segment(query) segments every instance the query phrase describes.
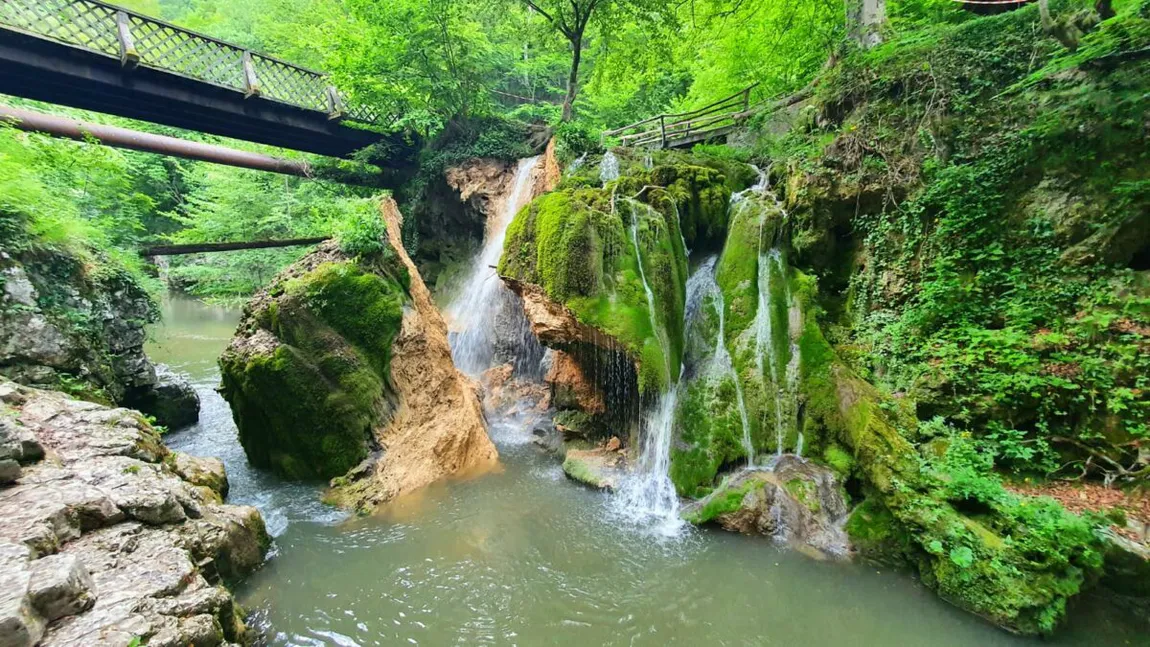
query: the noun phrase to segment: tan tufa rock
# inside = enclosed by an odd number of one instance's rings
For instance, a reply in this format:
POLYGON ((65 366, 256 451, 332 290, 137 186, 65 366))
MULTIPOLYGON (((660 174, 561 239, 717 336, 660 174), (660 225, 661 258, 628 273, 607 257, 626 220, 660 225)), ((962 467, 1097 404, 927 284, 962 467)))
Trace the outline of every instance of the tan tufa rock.
POLYGON ((590 414, 603 414, 606 410, 605 398, 600 388, 586 374, 578 362, 571 354, 557 350, 553 352, 551 366, 544 380, 551 388, 552 403, 561 408, 574 408, 590 414))
POLYGON ((382 429, 375 430, 384 452, 365 478, 338 488, 330 498, 336 502, 361 509, 387 501, 427 485, 448 475, 485 469, 497 465, 498 453, 487 435, 482 408, 473 383, 454 367, 448 343, 446 326, 416 268, 402 246, 400 230, 402 217, 393 199, 385 198, 380 207, 390 241, 410 273, 412 306, 404 311, 401 331, 393 345, 390 369, 392 382, 400 398, 395 414, 382 429))

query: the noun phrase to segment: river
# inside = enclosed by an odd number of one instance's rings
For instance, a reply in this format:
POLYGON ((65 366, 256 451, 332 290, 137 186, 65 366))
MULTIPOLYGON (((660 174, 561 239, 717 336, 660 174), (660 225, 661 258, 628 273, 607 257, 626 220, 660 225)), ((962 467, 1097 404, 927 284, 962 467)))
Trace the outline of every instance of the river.
POLYGON ((436 484, 370 518, 352 518, 319 502, 320 485, 289 483, 248 466, 226 403, 214 390, 220 378, 215 360, 231 338, 239 312, 174 297, 164 304, 164 323, 153 328, 149 356, 191 376, 203 402, 199 424, 166 435, 169 447, 196 455, 218 456, 226 463, 231 487, 229 502, 260 507, 275 541, 266 565, 239 588, 239 597, 269 646, 453 645, 636 645, 893 646, 1144 645, 1147 639, 1136 627, 1108 613, 1105 604, 1087 599, 1058 639, 1042 643, 1014 637, 946 604, 907 574, 865 565, 819 562, 761 539, 706 529, 666 540, 613 522, 608 496, 565 480, 557 461, 530 444, 530 429, 496 421, 490 430, 501 455, 503 469, 480 478, 436 484))

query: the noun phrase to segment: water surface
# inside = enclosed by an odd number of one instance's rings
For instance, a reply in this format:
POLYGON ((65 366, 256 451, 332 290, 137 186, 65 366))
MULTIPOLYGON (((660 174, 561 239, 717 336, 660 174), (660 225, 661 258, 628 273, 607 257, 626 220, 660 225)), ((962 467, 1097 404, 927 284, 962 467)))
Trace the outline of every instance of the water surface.
POLYGON ((530 426, 496 421, 491 432, 502 456, 503 470, 477 479, 436 484, 371 518, 350 518, 318 502, 319 486, 286 483, 247 464, 226 404, 214 390, 219 380, 215 359, 231 337, 239 312, 175 298, 165 305, 165 324, 156 328, 149 355, 191 375, 204 403, 199 424, 168 434, 168 445, 191 454, 220 456, 226 463, 232 488, 229 502, 259 506, 276 540, 270 559, 238 592, 271 646, 430 645, 587 645, 894 646, 1145 645, 1148 637, 1090 600, 1058 639, 1047 643, 1016 638, 944 603, 908 575, 860 565, 817 562, 760 539, 705 529, 671 541, 616 522, 607 496, 566 481, 557 463, 530 444, 530 426))

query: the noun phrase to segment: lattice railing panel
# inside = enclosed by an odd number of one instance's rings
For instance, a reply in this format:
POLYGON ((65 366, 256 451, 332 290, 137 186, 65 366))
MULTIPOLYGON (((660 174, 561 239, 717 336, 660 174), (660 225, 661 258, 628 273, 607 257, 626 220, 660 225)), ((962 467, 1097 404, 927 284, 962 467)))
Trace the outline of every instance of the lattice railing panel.
MULTIPOLYGON (((5 27, 119 58, 125 53, 118 33, 117 15, 126 17, 128 35, 139 58, 138 64, 250 94, 254 85, 260 96, 306 109, 327 113, 331 110, 328 97, 329 80, 326 75, 252 52, 250 74, 245 73, 245 49, 95 0, 0 0, 0 27, 5 27)), ((384 120, 376 109, 362 105, 349 105, 344 108, 345 118, 375 125, 384 120)))
POLYGON ((143 64, 211 83, 239 90, 244 90, 243 63, 243 49, 199 37, 193 34, 136 16, 130 16, 130 24, 137 51, 143 64))
POLYGON ((71 0, 0 0, 0 23, 34 34, 69 44, 80 46, 107 54, 119 56, 119 46, 116 34, 115 9, 105 5, 71 0))
POLYGON ((328 111, 327 91, 328 80, 325 76, 317 75, 309 71, 266 57, 253 55, 253 64, 260 87, 263 96, 320 111, 328 111))

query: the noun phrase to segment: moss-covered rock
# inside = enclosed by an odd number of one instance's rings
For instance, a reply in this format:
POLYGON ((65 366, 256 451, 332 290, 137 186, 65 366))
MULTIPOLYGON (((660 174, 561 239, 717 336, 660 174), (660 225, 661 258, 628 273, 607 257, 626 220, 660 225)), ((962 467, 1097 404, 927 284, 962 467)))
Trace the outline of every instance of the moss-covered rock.
POLYGON ((603 333, 603 346, 623 348, 637 366, 640 392, 659 392, 679 375, 683 346, 682 326, 687 269, 684 219, 690 218, 692 237, 720 237, 725 229, 725 203, 729 196, 725 175, 706 167, 656 166, 650 170, 632 167, 619 180, 601 188, 587 186, 567 188, 542 196, 523 209, 509 227, 499 271, 507 280, 539 286, 550 300, 567 308, 581 324, 603 333))
POLYGON ((248 304, 236 337, 220 359, 224 395, 232 407, 242 443, 251 462, 292 478, 330 478, 341 475, 366 458, 373 442, 372 428, 386 419, 392 409, 388 371, 392 343, 400 329, 410 278, 390 248, 366 258, 350 259, 333 243, 324 245, 285 271, 248 304))
POLYGON ((806 322, 801 342, 803 357, 803 391, 806 397, 805 429, 833 440, 852 455, 852 474, 866 484, 870 497, 852 516, 846 528, 865 554, 888 557, 897 552, 916 566, 923 581, 947 600, 1011 630, 1030 634, 1051 632, 1065 615, 1067 602, 1098 578, 1102 563, 1101 543, 1088 522, 1066 512, 1053 501, 1019 497, 1005 490, 966 439, 957 436, 938 457, 922 457, 894 423, 906 423, 880 394, 841 363, 814 320, 806 322))
POLYGON ((825 444, 823 437, 803 427, 804 398, 798 379, 805 363, 799 338, 804 320, 814 320, 816 304, 807 295, 807 285, 812 280, 788 265, 783 243, 785 215, 767 193, 750 192, 740 195, 732 204, 727 240, 714 270, 714 287, 701 305, 701 314, 688 324, 692 339, 688 347, 688 378, 678 415, 680 434, 672 451, 671 477, 681 495, 696 496, 712 487, 724 466, 779 453, 800 452, 818 458, 825 444), (728 364, 720 371, 714 363, 728 364))
POLYGON ((784 542, 814 550, 819 557, 846 557, 850 551, 842 523, 848 512, 845 494, 838 476, 828 469, 796 456, 784 456, 776 461, 771 469, 744 470, 725 478, 712 494, 685 507, 681 515, 693 524, 717 523, 726 529, 747 534, 762 534, 784 542))

